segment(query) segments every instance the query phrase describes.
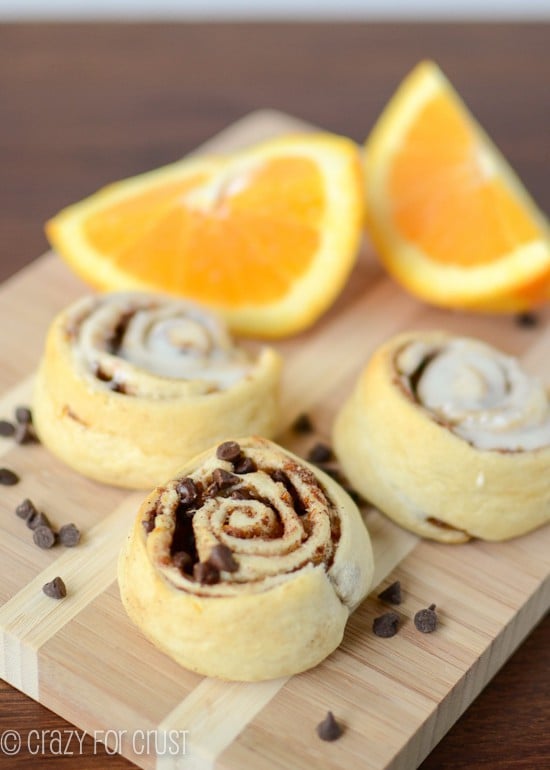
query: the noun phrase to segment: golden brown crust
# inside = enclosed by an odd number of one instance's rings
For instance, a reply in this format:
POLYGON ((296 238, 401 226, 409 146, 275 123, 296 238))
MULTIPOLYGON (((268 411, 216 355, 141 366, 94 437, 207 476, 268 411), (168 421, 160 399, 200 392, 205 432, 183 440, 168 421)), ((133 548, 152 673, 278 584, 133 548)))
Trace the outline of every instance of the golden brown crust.
POLYGON ((449 543, 463 542, 473 537, 496 541, 512 538, 541 526, 550 519, 550 447, 522 451, 490 450, 478 448, 474 443, 454 432, 454 428, 419 402, 410 381, 406 383, 395 365, 401 350, 419 342, 428 350, 443 350, 456 337, 440 332, 415 333, 411 332, 391 339, 376 351, 359 377, 354 391, 339 413, 334 428, 334 446, 345 472, 354 486, 385 513, 402 526, 422 536, 449 543))
MULTIPOLYGON (((49 329, 45 350, 36 380, 33 408, 34 421, 40 439, 53 453, 82 474, 103 482, 130 488, 149 489, 172 475, 182 463, 227 434, 260 433, 273 436, 277 423, 281 358, 272 348, 263 348, 255 358, 233 346, 215 317, 185 303, 155 295, 127 293, 101 295, 79 301, 58 315, 49 329), (128 343, 129 352, 112 351, 104 338, 116 325, 116 320, 132 312, 145 316, 149 305, 155 311, 171 313, 170 318, 157 323, 157 328, 170 322, 169 333, 182 335, 177 319, 184 319, 188 308, 192 308, 193 316, 189 325, 203 350, 192 351, 193 339, 183 339, 182 348, 165 352, 166 340, 153 340, 161 350, 153 350, 154 365, 162 372, 148 371, 146 357, 152 345, 149 338, 132 346, 128 343), (164 360, 181 370, 188 348, 189 376, 171 376, 163 372, 164 360)), ((153 320, 146 332, 150 337, 155 328, 153 320)))
POLYGON ((293 674, 316 665, 339 645, 349 614, 366 595, 373 576, 373 561, 369 536, 358 509, 346 493, 326 475, 264 438, 239 439, 243 454, 253 460, 256 470, 238 475, 222 490, 215 488, 216 468, 231 474, 232 463, 217 459, 214 447, 186 465, 174 480, 153 492, 142 505, 120 557, 118 576, 122 600, 130 617, 157 646, 187 668, 222 679, 255 681, 293 674), (228 548, 234 561, 230 571, 220 568, 217 582, 198 581, 198 564, 208 564, 214 547, 228 548), (181 479, 191 479, 199 493, 193 504, 182 507, 180 489, 181 479), (174 554, 186 549, 195 564, 179 569, 174 554), (193 535, 183 532, 191 518, 193 535))

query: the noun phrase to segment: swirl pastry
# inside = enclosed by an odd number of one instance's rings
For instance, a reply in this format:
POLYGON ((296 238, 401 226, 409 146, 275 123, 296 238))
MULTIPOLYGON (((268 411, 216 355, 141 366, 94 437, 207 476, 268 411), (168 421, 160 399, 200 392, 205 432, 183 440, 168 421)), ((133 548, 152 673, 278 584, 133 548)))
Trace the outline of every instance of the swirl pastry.
POLYGON ((496 541, 512 538, 541 526, 550 519, 550 406, 548 394, 538 380, 527 375, 516 360, 481 342, 437 332, 398 335, 377 350, 362 373, 353 393, 337 417, 334 432, 334 447, 351 482, 378 507, 399 524, 423 536, 446 542, 463 542, 472 537, 496 541))
POLYGON ((273 349, 265 347, 255 356, 234 345, 218 318, 194 305, 157 294, 141 293, 115 293, 83 298, 55 317, 48 333, 46 347, 36 381, 33 409, 34 424, 41 441, 65 462, 83 474, 100 481, 124 487, 149 489, 170 477, 188 459, 225 436, 256 432, 270 437, 276 429, 281 358, 273 349))
POLYGON ((373 565, 369 535, 357 508, 345 491, 328 476, 264 438, 252 438, 225 442, 190 461, 173 480, 154 490, 141 506, 130 536, 120 555, 118 577, 122 600, 130 617, 155 644, 182 665, 203 674, 230 680, 254 681, 294 674, 315 666, 339 645, 350 612, 367 594, 372 579, 373 565))

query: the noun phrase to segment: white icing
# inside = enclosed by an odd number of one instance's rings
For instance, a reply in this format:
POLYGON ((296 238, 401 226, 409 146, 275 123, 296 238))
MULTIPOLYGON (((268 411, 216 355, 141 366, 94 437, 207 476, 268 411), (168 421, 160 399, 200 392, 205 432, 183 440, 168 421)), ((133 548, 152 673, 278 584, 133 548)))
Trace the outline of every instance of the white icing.
POLYGON ((157 295, 137 293, 115 293, 84 300, 76 306, 68 325, 74 337, 73 352, 89 376, 95 377, 98 371, 107 378, 106 387, 113 383, 121 384, 128 393, 156 398, 168 398, 182 393, 182 383, 188 383, 189 393, 198 394, 227 389, 246 376, 253 368, 254 362, 245 352, 234 345, 221 322, 208 312, 190 303, 157 295), (110 341, 121 319, 126 319, 125 327, 115 350, 111 350, 110 341))
POLYGON ((514 451, 539 449, 550 445, 550 406, 548 394, 540 381, 524 372, 517 359, 503 354, 486 344, 466 338, 455 338, 440 348, 421 342, 410 343, 397 357, 397 368, 410 388, 410 379, 423 361, 430 358, 419 378, 415 388, 417 399, 430 413, 443 422, 456 434, 481 449, 496 449, 514 451))

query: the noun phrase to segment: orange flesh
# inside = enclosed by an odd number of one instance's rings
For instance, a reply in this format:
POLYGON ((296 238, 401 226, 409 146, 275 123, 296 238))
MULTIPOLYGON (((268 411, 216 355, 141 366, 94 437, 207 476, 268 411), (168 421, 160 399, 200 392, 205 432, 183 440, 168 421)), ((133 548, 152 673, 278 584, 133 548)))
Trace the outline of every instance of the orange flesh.
POLYGON ((192 294, 196 299, 231 306, 246 305, 252 295, 255 303, 270 302, 284 296, 292 284, 307 271, 319 247, 319 230, 325 206, 322 177, 314 162, 304 158, 287 158, 268 161, 223 183, 207 207, 202 209, 184 196, 205 180, 199 178, 163 185, 91 216, 85 224, 86 235, 95 249, 111 257, 117 265, 159 289, 192 294))
POLYGON ((457 105, 442 94, 430 100, 421 111, 395 156, 389 180, 390 195, 394 222, 402 237, 418 246, 430 259, 444 264, 468 267, 497 261, 518 247, 540 237, 540 228, 502 178, 484 169, 482 142, 474 128, 457 105))
POLYGON ((93 248, 105 255, 116 255, 123 251, 132 243, 140 240, 172 203, 175 198, 188 192, 202 182, 205 174, 187 178, 187 180, 164 183, 130 198, 125 198, 122 202, 93 214, 84 223, 85 235, 93 248))

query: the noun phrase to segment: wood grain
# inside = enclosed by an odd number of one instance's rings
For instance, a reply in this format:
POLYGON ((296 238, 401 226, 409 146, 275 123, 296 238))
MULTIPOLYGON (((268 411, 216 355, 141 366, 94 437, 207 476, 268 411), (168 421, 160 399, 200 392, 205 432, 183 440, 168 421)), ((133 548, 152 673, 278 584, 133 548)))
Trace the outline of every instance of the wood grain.
MULTIPOLYGON (((550 209, 545 158, 549 121, 545 91, 550 62, 547 45, 548 25, 389 25, 156 25, 145 27, 137 25, 6 25, 0 29, 0 83, 3 95, 0 156, 5 184, 0 186, 0 272, 5 277, 43 250, 42 221, 61 206, 109 181, 174 159, 256 106, 275 105, 323 126, 362 139, 391 90, 409 67, 426 54, 437 58, 520 173, 545 210, 550 209)), ((489 768, 541 767, 550 750, 543 715, 548 708, 547 678, 550 623, 546 619, 424 763, 423 768, 483 766, 489 768)), ((8 387, 31 374, 43 343, 32 332, 35 321, 22 314, 15 294, 3 297, 4 318, 21 317, 25 347, 12 335, 4 335, 3 378, 8 387)), ((1 727, 65 724, 3 684, 1 727)), ((29 296, 42 329, 63 296, 62 286, 51 280, 45 292, 46 271, 29 296)), ((530 332, 496 324, 493 331, 495 341, 502 335, 516 351, 530 346, 530 332)), ((82 767, 82 759, 49 755, 34 758, 34 767, 82 767)), ((123 758, 94 755, 88 740, 85 766, 131 767, 123 758)), ((379 308, 389 296, 375 264, 361 265, 363 278, 376 280, 379 308)), ((327 386, 322 398, 332 410, 338 404, 338 389, 327 386)), ((23 766, 30 757, 18 756, 9 766, 23 766)), ((55 504, 56 489, 49 489, 47 501, 55 504)), ((29 552, 26 569, 32 571, 33 552, 29 552)))
MULTIPOLYGON (((405 602, 399 607, 402 629, 393 640, 378 639, 371 632, 373 618, 384 609, 374 593, 353 615, 340 648, 315 670, 296 677, 253 685, 207 680, 177 667, 136 632, 122 610, 115 581, 117 555, 142 495, 109 489, 79 477, 39 446, 21 447, 4 440, 4 461, 21 475, 25 495, 64 522, 69 516, 84 532, 83 544, 76 550, 39 552, 36 558, 21 521, 7 516, 23 492, 17 487, 7 489, 4 501, 6 524, 1 548, 4 603, 0 611, 2 645, 1 674, 7 681, 93 735, 103 735, 107 743, 142 768, 175 768, 178 763, 169 756, 158 756, 150 746, 144 755, 134 739, 139 732, 186 736, 185 759, 196 768, 310 767, 321 751, 313 729, 328 707, 346 724, 345 740, 324 749, 326 767, 347 768, 360 756, 365 769, 416 767, 543 615, 550 604, 550 532, 548 528, 503 545, 475 543, 452 547, 425 542, 400 529, 371 508, 365 510, 377 567, 375 587, 399 578, 405 588, 405 602), (441 623, 437 634, 421 637, 411 622, 416 610, 433 602, 440 608, 441 623), (42 595, 41 585, 58 573, 68 583, 68 597, 58 606, 42 595), (52 488, 56 494, 55 502, 47 497, 52 488)), ((286 361, 282 398, 285 428, 301 410, 315 415, 317 438, 329 439, 334 415, 370 352, 398 328, 462 327, 460 316, 430 309, 403 294, 377 267, 372 254, 364 249, 347 288, 328 314, 309 332, 277 344, 286 361), (361 319, 368 317, 375 321, 366 329, 361 319)), ((29 303, 39 285, 57 286, 51 297, 50 314, 87 290, 54 255, 48 255, 20 277, 9 282, 1 292, 12 321, 30 319, 30 350, 43 340, 44 310, 29 303)), ((225 131, 205 149, 236 148, 262 137, 300 128, 302 124, 277 112, 254 113, 225 131)), ((548 342, 546 323, 530 333, 526 351, 526 335, 509 321, 508 350, 530 356, 535 373, 548 374, 546 361, 533 354, 548 342)), ((31 386, 32 374, 14 367, 12 387, 3 398, 6 413, 31 386)), ((502 338, 502 320, 470 317, 476 333, 495 343, 502 338)), ((287 428, 279 440, 296 451, 306 447, 287 428)))

